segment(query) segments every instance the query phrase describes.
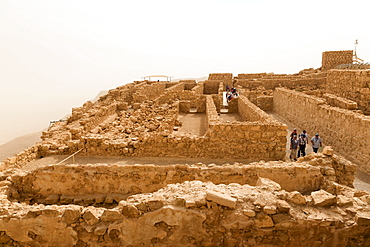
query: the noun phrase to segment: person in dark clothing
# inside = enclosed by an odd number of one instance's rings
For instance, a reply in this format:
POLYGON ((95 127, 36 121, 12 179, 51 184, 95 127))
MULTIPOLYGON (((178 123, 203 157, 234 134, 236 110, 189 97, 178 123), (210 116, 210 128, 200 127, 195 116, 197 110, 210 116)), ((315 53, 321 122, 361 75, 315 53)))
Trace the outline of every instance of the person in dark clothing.
POLYGON ((306 154, 306 152, 305 152, 307 141, 306 143, 306 138, 305 134, 302 133, 299 138, 298 141, 299 146, 298 155, 298 159, 301 155, 303 158, 306 154))

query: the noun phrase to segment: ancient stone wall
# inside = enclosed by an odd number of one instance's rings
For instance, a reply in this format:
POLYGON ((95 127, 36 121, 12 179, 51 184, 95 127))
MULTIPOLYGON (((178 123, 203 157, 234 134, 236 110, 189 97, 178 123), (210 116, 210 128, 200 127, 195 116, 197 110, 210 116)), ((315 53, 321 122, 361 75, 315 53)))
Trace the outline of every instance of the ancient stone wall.
MULTIPOLYGON (((166 88, 166 83, 161 82, 163 83, 148 82, 148 84, 144 85, 143 85, 139 88, 136 91, 133 95, 133 101, 134 103, 138 103, 142 102, 146 100, 153 100, 158 97, 163 93, 166 88)), ((178 86, 183 88, 183 84, 180 83, 181 86, 178 86)))
POLYGON ((322 69, 327 70, 334 69, 337 65, 346 64, 352 64, 353 60, 353 51, 351 50, 346 50, 342 51, 327 51, 322 53, 322 69))
POLYGON ((311 138, 315 133, 319 133, 325 144, 333 146, 333 148, 353 162, 359 165, 360 169, 369 173, 370 171, 370 152, 368 151, 370 144, 370 117, 348 110, 330 106, 326 103, 325 99, 319 98, 283 88, 278 88, 274 94, 274 111, 291 122, 295 123, 299 128, 307 130, 311 138))
POLYGON ((196 94, 201 95, 202 95, 204 91, 204 83, 197 83, 197 85, 193 88, 190 90, 196 94))
POLYGON ((184 100, 195 100, 201 97, 201 95, 197 94, 194 93, 194 91, 182 90, 183 91, 175 90, 168 90, 166 89, 161 96, 154 100, 155 103, 159 105, 164 104, 171 101, 184 100))
POLYGON ((336 95, 326 93, 322 95, 324 96, 323 97, 329 105, 336 107, 337 107, 350 110, 354 110, 358 109, 358 107, 357 103, 351 100, 344 98, 336 96, 336 95))
POLYGON ((209 73, 208 81, 222 81, 226 87, 226 85, 232 86, 233 77, 232 73, 211 73, 210 75, 209 73))
POLYGON ((288 76, 284 77, 284 76, 276 78, 271 78, 273 79, 263 77, 258 79, 237 79, 235 84, 244 88, 255 90, 259 88, 263 88, 267 90, 271 90, 277 87, 286 87, 292 89, 302 87, 309 89, 315 89, 323 87, 326 80, 326 77, 324 73, 321 73, 316 75, 300 76, 288 76))
POLYGON ((357 102, 359 109, 363 111, 366 114, 370 114, 370 70, 329 70, 328 73, 328 77, 325 89, 326 92, 341 97, 349 99, 353 101, 357 102))
POLYGON ((255 105, 249 101, 246 97, 241 95, 237 98, 238 102, 238 111, 240 115, 243 119, 243 121, 250 121, 248 122, 259 121, 264 122, 269 120, 271 119, 265 112, 255 105))
POLYGON ((269 112, 273 110, 273 96, 269 96, 263 95, 261 96, 257 96, 257 100, 256 105, 261 109, 264 111, 269 112))
POLYGON ((279 162, 209 166, 203 164, 158 166, 152 165, 138 165, 122 166, 103 164, 79 165, 60 165, 43 167, 31 171, 14 174, 6 180, 1 181, 0 193, 1 205, 0 229, 1 233, 0 244, 6 246, 139 246, 160 245, 164 246, 229 246, 242 245, 259 246, 267 244, 277 246, 304 246, 317 244, 313 246, 366 246, 369 242, 366 235, 370 228, 368 203, 370 194, 364 191, 357 191, 335 182, 338 178, 337 171, 347 167, 335 167, 335 163, 345 164, 339 157, 322 154, 310 154, 296 164, 279 162))
MULTIPOLYGON (((23 176, 13 176, 12 183, 12 192, 20 201, 25 199, 44 204, 72 204, 80 205, 89 200, 91 205, 97 202, 108 204, 114 203, 110 201, 104 202, 109 196, 114 199, 116 203, 134 194, 151 193, 163 188, 169 184, 180 183, 187 181, 196 181, 211 182, 215 184, 228 184, 232 183, 247 184, 255 186, 259 177, 266 177, 280 184, 283 190, 296 191, 303 193, 319 190, 326 175, 321 173, 319 166, 295 165, 274 162, 270 164, 230 165, 208 167, 181 165, 156 166, 152 165, 129 165, 122 167, 115 165, 98 164, 88 165, 60 165, 38 169, 23 176), (53 202, 46 203, 53 198, 53 202)), ((327 168, 332 169, 332 173, 336 174, 333 168, 327 168)))
POLYGON ((196 85, 197 87, 197 84, 195 80, 180 80, 180 82, 184 83, 184 90, 192 90, 196 85))
POLYGON ((201 93, 208 94, 218 94, 219 90, 219 86, 222 81, 220 80, 213 80, 211 81, 207 80, 203 82, 204 88, 204 92, 201 93))

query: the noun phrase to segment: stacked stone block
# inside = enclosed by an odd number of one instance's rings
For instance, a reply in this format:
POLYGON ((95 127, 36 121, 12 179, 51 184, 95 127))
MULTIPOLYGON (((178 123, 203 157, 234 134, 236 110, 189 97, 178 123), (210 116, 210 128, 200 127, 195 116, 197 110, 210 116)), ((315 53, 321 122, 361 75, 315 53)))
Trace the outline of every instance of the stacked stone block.
POLYGON ((349 100, 345 98, 339 97, 335 95, 326 93, 326 94, 323 95, 323 97, 329 105, 345 109, 352 110, 357 110, 358 108, 358 107, 357 103, 351 100, 349 100))
POLYGON ((223 81, 223 82, 225 86, 228 85, 231 87, 233 84, 232 85, 233 80, 233 76, 232 73, 211 73, 210 75, 209 73, 208 81, 223 81))
POLYGON ((327 51, 322 53, 322 69, 324 70, 328 70, 333 69, 337 66, 343 64, 352 64, 353 62, 353 51, 351 50, 345 50, 343 51, 327 51))
POLYGON ((325 89, 326 92, 341 97, 354 101, 358 104, 359 109, 363 111, 366 114, 370 114, 370 70, 329 70, 328 73, 328 77, 325 89))

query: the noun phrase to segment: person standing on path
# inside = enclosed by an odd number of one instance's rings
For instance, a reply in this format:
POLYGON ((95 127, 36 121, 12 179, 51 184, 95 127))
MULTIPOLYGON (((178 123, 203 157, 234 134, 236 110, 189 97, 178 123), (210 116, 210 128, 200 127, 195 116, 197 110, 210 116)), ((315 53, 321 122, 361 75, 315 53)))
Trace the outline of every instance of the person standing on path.
POLYGON ((290 138, 293 139, 294 135, 297 136, 298 135, 297 130, 298 129, 294 128, 290 135, 290 138))
POLYGON ((308 137, 308 135, 305 129, 304 131, 303 129, 302 134, 303 134, 305 138, 306 144, 309 144, 308 137))
POLYGON ((317 153, 320 146, 321 148, 322 146, 322 142, 320 136, 319 138, 319 134, 315 134, 315 136, 311 138, 311 142, 312 146, 314 152, 317 153))
POLYGON ((291 157, 295 162, 297 159, 297 154, 298 142, 297 135, 293 135, 293 139, 292 137, 290 146, 291 152, 291 157))
POLYGON ((304 133, 302 133, 298 139, 299 148, 298 153, 298 159, 301 155, 303 158, 306 154, 305 150, 306 148, 307 140, 305 139, 307 139, 304 133))

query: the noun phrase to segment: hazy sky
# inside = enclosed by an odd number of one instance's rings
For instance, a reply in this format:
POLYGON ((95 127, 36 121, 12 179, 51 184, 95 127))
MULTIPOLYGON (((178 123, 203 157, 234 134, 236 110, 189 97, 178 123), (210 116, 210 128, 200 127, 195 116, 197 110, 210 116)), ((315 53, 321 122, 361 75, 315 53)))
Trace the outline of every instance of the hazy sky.
POLYGON ((370 61, 370 31, 369 10, 370 4, 369 0, 336 1, 314 0, 310 1, 274 0, 191 0, 184 1, 150 0, 111 1, 81 0, 0 0, 0 144, 27 133, 39 131, 48 127, 49 121, 60 119, 71 112, 71 108, 80 106, 86 101, 94 98, 100 91, 114 88, 152 74, 164 74, 177 78, 206 76, 210 73, 227 72, 235 74, 263 72, 286 73, 296 73, 303 69, 320 67, 322 52, 334 50, 353 50, 355 40, 359 39, 358 56, 370 61))

